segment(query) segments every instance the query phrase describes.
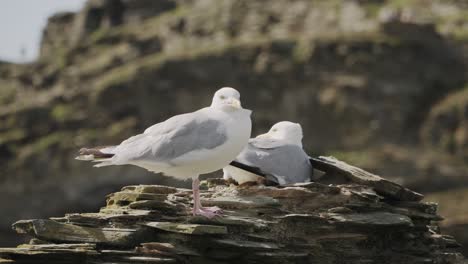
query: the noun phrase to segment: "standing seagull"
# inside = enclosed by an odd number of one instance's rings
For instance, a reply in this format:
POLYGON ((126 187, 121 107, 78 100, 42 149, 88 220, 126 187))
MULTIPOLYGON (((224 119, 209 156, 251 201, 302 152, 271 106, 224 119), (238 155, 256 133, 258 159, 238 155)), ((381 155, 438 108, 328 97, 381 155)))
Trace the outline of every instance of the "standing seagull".
POLYGON ((202 215, 210 218, 221 214, 221 210, 216 207, 202 207, 199 194, 199 175, 216 171, 228 165, 238 155, 248 142, 251 132, 251 111, 242 108, 240 101, 240 95, 238 91, 232 88, 226 87, 217 91, 214 95, 211 106, 199 110, 194 112, 175 116, 163 122, 154 125, 146 129, 144 133, 133 136, 116 146, 103 147, 99 148, 81 149, 77 159, 98 162, 95 167, 114 165, 124 165, 129 164, 139 166, 156 173, 160 172, 166 175, 185 180, 192 177, 193 203, 193 215, 202 215))
MULTIPOLYGON (((268 133, 260 135, 255 138, 250 139, 248 144, 242 152, 237 156, 236 161, 245 165, 258 168, 264 173, 268 174, 277 184, 286 184, 306 182, 310 181, 313 173, 313 169, 308 156, 304 151, 302 147, 302 142, 303 134, 300 124, 284 121, 273 125, 268 133)), ((228 166, 223 169, 224 175, 224 179, 232 178, 240 184, 252 181, 256 181, 260 178, 258 175, 242 170, 232 166, 228 166)))

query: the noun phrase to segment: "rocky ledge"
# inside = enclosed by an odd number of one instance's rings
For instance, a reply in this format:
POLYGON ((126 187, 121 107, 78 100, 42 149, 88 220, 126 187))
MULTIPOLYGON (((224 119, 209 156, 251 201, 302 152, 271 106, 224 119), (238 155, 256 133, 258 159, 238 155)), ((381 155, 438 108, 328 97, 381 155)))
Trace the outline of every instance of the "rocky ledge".
POLYGON ((0 248, 0 262, 23 263, 238 263, 242 261, 249 263, 466 263, 459 251, 460 246, 452 237, 440 234, 437 222, 443 219, 437 213, 437 204, 421 202, 422 195, 353 166, 329 157, 311 158, 315 167, 325 173, 320 179, 315 182, 285 186, 237 186, 218 179, 207 179, 201 201, 207 206, 218 206, 224 210, 225 216, 210 219, 190 215, 191 190, 154 185, 125 186, 121 191, 107 195, 107 205, 97 213, 69 214, 63 217, 45 219, 23 220, 14 223, 13 227, 18 233, 32 236, 30 243, 13 248, 0 248))

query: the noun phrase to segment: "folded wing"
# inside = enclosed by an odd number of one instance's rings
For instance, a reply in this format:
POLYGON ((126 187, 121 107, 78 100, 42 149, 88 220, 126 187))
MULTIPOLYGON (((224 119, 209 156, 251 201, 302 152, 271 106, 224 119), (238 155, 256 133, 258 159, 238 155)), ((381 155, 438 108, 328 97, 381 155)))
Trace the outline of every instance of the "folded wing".
POLYGON ((265 138, 256 138, 251 139, 247 147, 235 160, 248 165, 257 167, 264 172, 273 175, 279 184, 284 184, 310 181, 312 171, 312 167, 309 161, 308 156, 300 146, 288 144, 283 141, 265 138))
POLYGON ((141 162, 146 162, 171 164, 171 162, 189 152, 206 149, 212 149, 224 143, 227 139, 226 130, 223 124, 217 120, 209 118, 201 113, 195 112, 172 117, 164 122, 156 124, 146 129, 144 133, 134 136, 124 141, 113 150, 114 155, 113 160, 116 164, 129 164, 141 162))

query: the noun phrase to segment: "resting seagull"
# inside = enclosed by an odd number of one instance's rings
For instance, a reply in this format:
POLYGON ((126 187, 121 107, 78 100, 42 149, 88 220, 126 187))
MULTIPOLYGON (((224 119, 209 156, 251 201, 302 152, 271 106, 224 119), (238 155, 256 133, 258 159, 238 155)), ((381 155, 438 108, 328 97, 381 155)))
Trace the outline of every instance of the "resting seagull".
MULTIPOLYGON (((281 185, 294 183, 309 182, 312 176, 313 169, 308 156, 304 151, 302 147, 302 140, 303 134, 300 124, 284 121, 273 125, 268 133, 260 135, 255 138, 250 139, 248 144, 242 152, 237 157, 235 161, 241 164, 257 168, 268 176, 269 180, 272 180, 281 185)), ((240 184, 253 181, 258 181, 261 177, 256 174, 238 168, 233 166, 228 166, 223 169, 224 174, 223 178, 227 180, 231 178, 235 180, 240 184)))
POLYGON ((211 106, 190 113, 178 115, 148 128, 143 133, 132 137, 115 146, 95 148, 84 148, 80 150, 80 155, 76 159, 98 162, 95 167, 114 165, 135 165, 156 173, 160 172, 166 175, 184 180, 192 178, 193 201, 193 215, 202 215, 210 218, 221 214, 221 210, 216 207, 202 207, 199 194, 199 175, 213 172, 226 166, 238 155, 248 142, 251 132, 251 111, 242 108, 240 101, 240 95, 238 91, 232 88, 226 87, 217 91, 214 95, 211 106))

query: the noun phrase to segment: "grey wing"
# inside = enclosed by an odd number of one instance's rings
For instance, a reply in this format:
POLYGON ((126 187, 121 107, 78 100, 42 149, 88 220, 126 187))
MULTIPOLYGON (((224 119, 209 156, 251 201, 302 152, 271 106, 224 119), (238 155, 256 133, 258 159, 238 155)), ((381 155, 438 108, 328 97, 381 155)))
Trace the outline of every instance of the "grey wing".
POLYGON ((310 181, 312 174, 312 167, 308 158, 308 156, 301 147, 294 145, 283 145, 272 148, 259 148, 249 143, 248 147, 235 159, 250 166, 254 166, 259 168, 264 172, 273 175, 279 184, 284 184, 304 182, 310 181))
POLYGON ((170 161, 194 150, 208 149, 212 149, 224 143, 227 139, 226 130, 224 124, 217 120, 208 118, 207 116, 199 112, 192 113, 175 116, 163 122, 146 129, 144 133, 130 138, 119 145, 115 151, 117 160, 129 162, 135 161, 154 162, 163 162, 170 163, 170 161))

